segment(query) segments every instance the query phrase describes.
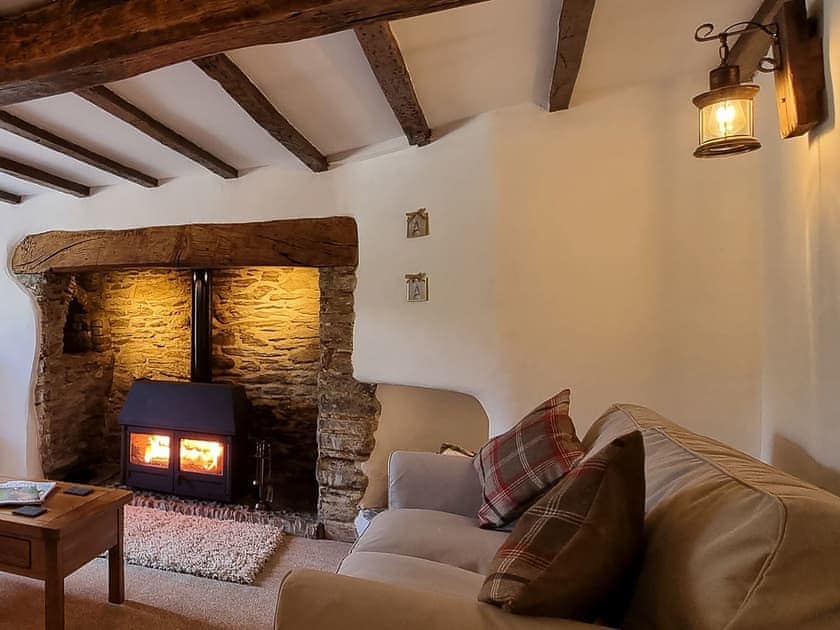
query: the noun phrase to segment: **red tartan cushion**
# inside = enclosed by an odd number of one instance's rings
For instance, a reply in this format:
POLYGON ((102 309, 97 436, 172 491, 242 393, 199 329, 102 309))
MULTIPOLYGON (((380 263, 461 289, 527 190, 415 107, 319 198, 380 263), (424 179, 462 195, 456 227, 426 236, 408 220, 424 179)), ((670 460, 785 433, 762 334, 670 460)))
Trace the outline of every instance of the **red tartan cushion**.
POLYGON ((478 514, 481 527, 499 527, 515 519, 526 509, 533 500, 552 486, 573 468, 584 452, 569 414, 570 390, 567 389, 547 400, 530 413, 509 431, 492 439, 479 452, 474 461, 483 487, 483 502, 478 514))
POLYGON ((615 440, 596 453, 588 455, 563 479, 524 513, 511 534, 496 554, 479 595, 480 601, 497 605, 512 613, 570 619, 589 622, 619 606, 621 596, 632 590, 633 570, 643 542, 645 498, 645 452, 641 433, 636 431, 615 440))

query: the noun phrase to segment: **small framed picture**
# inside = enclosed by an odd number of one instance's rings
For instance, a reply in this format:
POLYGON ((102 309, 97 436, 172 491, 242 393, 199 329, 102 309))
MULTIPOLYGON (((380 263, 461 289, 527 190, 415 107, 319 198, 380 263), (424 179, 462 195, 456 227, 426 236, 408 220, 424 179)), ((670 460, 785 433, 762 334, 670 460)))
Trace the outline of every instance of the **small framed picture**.
POLYGON ((429 300, 428 279, 426 273, 420 273, 416 274, 408 274, 405 276, 407 287, 407 302, 426 302, 429 300))
POLYGON ((415 212, 406 213, 407 221, 407 239, 424 237, 429 235, 429 215, 427 209, 421 209, 415 212))

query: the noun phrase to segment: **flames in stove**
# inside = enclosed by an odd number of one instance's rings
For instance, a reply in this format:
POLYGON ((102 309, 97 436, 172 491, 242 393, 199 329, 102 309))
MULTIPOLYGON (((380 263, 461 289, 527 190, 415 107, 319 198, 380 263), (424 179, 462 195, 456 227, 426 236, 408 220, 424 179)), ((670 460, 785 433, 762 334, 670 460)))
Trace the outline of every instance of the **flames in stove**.
POLYGON ((168 468, 170 459, 170 436, 139 433, 132 433, 130 441, 130 461, 135 464, 145 465, 157 468, 168 468))
MULTIPOLYGON (((224 445, 217 441, 181 438, 179 452, 179 470, 183 472, 204 474, 223 475, 224 445)), ((132 464, 142 465, 158 468, 169 468, 171 452, 171 438, 167 435, 152 434, 131 432, 130 437, 130 460, 132 464)))
POLYGON ((220 442, 190 439, 183 438, 180 444, 180 469, 185 472, 222 475, 222 467, 224 447, 220 442))

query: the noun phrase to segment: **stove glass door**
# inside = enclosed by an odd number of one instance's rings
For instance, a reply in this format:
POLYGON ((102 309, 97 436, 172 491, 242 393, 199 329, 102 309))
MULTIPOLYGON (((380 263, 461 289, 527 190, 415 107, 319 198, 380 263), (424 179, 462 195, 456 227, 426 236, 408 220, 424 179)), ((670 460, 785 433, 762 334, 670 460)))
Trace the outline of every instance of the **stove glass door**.
POLYGON ((170 458, 170 436, 147 433, 141 433, 131 432, 130 437, 129 460, 131 464, 156 468, 165 469, 169 468, 170 458))
POLYGON ((181 472, 220 476, 224 475, 224 445, 222 441, 203 440, 180 438, 179 459, 179 468, 181 472))

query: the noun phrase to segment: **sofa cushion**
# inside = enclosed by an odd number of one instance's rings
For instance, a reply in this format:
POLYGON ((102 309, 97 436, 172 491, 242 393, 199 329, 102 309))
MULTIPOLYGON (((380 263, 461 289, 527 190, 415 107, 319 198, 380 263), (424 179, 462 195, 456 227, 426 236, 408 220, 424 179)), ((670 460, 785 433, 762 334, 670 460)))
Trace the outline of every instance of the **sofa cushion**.
POLYGON ((796 628, 800 630, 826 630, 840 627, 840 551, 836 538, 840 527, 840 499, 718 442, 693 433, 642 407, 616 404, 595 424, 584 440, 584 447, 594 451, 617 436, 639 428, 643 432, 646 454, 646 544, 641 571, 621 628, 628 630, 721 630, 756 630, 768 628, 796 628))
POLYGON ((522 516, 513 532, 498 551, 479 595, 479 600, 500 606, 513 613, 591 621, 596 618, 632 569, 642 544, 645 493, 644 480, 644 450, 641 432, 635 431, 629 435, 618 438, 576 467, 522 516))
POLYGON ((421 558, 484 574, 498 549, 507 537, 506 533, 479 529, 477 520, 462 516, 438 511, 414 509, 397 509, 384 512, 376 517, 354 547, 354 552, 381 552, 421 558))
MULTIPOLYGON (((478 602, 475 597, 467 598, 425 591, 380 581, 305 569, 295 569, 286 575, 281 584, 274 628, 278 630, 572 630, 608 630, 602 627, 567 620, 513 616, 493 606, 478 602)), ((241 605, 247 605, 248 599, 245 593, 241 605)))
POLYGON ((389 460, 389 493, 388 508, 393 509, 420 509, 441 511, 475 518, 481 503, 481 485, 470 458, 452 457, 424 452, 394 451, 389 460))
POLYGON ((427 592, 437 593, 474 600, 484 579, 483 575, 448 565, 419 558, 387 553, 357 551, 350 554, 343 562, 338 571, 339 574, 397 585, 427 592))
POLYGON ((481 448, 474 461, 483 489, 483 502, 477 515, 482 526, 501 526, 515 519, 541 494, 553 485, 571 469, 584 453, 569 415, 570 391, 565 390, 541 404, 507 432, 496 437, 481 448))

